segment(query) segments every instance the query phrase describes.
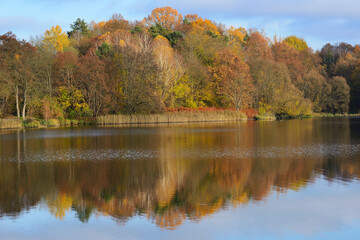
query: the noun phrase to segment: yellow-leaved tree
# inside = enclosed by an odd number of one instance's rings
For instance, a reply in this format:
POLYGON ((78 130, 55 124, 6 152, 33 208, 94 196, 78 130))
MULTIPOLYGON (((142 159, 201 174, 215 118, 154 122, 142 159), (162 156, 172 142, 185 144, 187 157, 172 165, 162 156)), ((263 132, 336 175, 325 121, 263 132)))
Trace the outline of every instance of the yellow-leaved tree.
POLYGON ((243 44, 245 43, 245 37, 247 34, 246 29, 242 27, 236 28, 232 26, 228 29, 228 34, 230 42, 237 42, 243 44))
POLYGON ((155 60, 158 67, 157 84, 160 89, 161 89, 160 94, 161 100, 164 101, 167 107, 172 105, 171 103, 173 99, 171 95, 173 88, 178 81, 184 74, 179 57, 176 53, 171 46, 169 41, 165 37, 159 36, 154 39, 153 44, 153 52, 155 60))
POLYGON ((55 25, 57 26, 54 26, 50 29, 45 31, 44 36, 43 43, 49 47, 49 48, 53 48, 58 52, 62 52, 64 49, 65 48, 69 46, 69 41, 68 37, 66 33, 62 31, 61 27, 59 25, 55 25))
POLYGON ((308 46, 305 40, 301 38, 299 38, 295 36, 290 36, 286 38, 285 37, 285 42, 290 46, 294 48, 298 51, 304 51, 308 49, 308 46))

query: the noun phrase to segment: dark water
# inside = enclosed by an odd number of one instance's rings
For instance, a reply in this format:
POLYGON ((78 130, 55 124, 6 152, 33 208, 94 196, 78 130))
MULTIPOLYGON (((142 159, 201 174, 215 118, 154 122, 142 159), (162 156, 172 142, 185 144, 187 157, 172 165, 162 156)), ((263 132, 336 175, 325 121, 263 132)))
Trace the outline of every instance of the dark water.
POLYGON ((0 239, 360 239, 360 119, 334 118, 267 122, 245 122, 117 127, 95 128, 97 127, 9 131, 0 131, 0 239))

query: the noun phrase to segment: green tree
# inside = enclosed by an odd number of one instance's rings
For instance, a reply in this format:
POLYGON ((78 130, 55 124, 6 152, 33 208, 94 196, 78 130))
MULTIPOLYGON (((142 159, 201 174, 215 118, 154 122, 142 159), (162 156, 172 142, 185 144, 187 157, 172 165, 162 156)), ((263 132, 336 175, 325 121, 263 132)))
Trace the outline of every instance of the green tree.
POLYGON ((82 19, 78 18, 73 24, 70 24, 70 28, 73 30, 67 32, 68 36, 70 37, 75 36, 75 38, 78 38, 80 36, 76 36, 74 35, 79 35, 88 37, 90 34, 90 30, 89 32, 88 24, 84 21, 86 20, 82 19))

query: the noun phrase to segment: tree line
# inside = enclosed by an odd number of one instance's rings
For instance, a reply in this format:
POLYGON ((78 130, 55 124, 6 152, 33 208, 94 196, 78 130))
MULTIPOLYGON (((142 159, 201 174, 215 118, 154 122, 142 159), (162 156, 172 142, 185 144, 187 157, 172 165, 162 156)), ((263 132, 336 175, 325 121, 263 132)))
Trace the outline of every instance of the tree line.
POLYGON ((59 26, 55 26, 29 41, 19 40, 11 31, 0 36, 0 113, 2 117, 14 115, 25 119, 27 116, 46 119, 55 118, 87 119, 106 114, 123 113, 158 113, 170 108, 194 108, 205 107, 228 108, 237 110, 248 109, 256 109, 262 114, 297 116, 310 114, 314 112, 343 113, 358 113, 360 108, 360 46, 341 43, 335 45, 327 44, 319 51, 314 52, 303 39, 293 36, 271 40, 258 30, 231 27, 191 14, 183 16, 171 7, 155 8, 149 16, 140 21, 128 21, 119 14, 115 14, 107 21, 86 23, 83 19, 78 19, 70 26, 72 30, 66 33, 59 26))

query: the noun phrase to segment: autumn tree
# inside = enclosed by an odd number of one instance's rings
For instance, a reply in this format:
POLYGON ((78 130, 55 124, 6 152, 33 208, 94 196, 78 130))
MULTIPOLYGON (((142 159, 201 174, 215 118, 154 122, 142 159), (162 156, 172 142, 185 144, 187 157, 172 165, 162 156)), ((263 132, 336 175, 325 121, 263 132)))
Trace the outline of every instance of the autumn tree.
POLYGON ((306 66, 304 63, 301 53, 296 50, 296 48, 292 47, 285 41, 277 41, 271 47, 275 61, 283 63, 286 65, 289 71, 292 82, 297 88, 302 90, 304 83, 303 79, 303 75, 307 72, 306 66))
POLYGON ((54 80, 54 65, 55 53, 47 48, 43 43, 42 41, 38 41, 35 45, 37 49, 38 57, 34 63, 35 65, 36 71, 36 75, 39 79, 45 89, 45 95, 49 96, 51 98, 53 94, 54 80))
POLYGON ((162 36, 168 39, 173 47, 183 36, 179 30, 182 22, 182 15, 177 12, 178 11, 169 7, 164 7, 162 8, 158 8, 154 9, 150 15, 143 20, 143 24, 147 27, 150 34, 155 38, 158 36, 162 36))
POLYGON ((203 31, 197 31, 193 30, 186 35, 181 43, 180 47, 182 54, 185 58, 184 62, 190 61, 187 65, 188 67, 189 81, 188 81, 193 89, 197 89, 196 93, 196 97, 198 105, 213 106, 217 106, 220 101, 218 98, 217 90, 210 80, 209 76, 207 74, 203 74, 207 72, 207 68, 213 64, 217 52, 226 47, 226 42, 225 42, 218 38, 214 38, 209 35, 203 31))
POLYGON ((206 33, 212 37, 218 37, 220 36, 220 32, 218 26, 215 25, 215 23, 208 19, 197 18, 195 21, 191 22, 191 25, 193 29, 193 31, 201 32, 205 32, 206 33))
POLYGON ((331 77, 335 75, 334 70, 335 72, 335 66, 337 62, 340 57, 344 57, 347 53, 351 53, 352 52, 354 48, 349 44, 345 43, 342 42, 342 43, 334 45, 334 46, 328 43, 320 50, 319 55, 322 60, 322 64, 324 65, 329 76, 331 77))
POLYGON ((178 108, 182 106, 196 108, 194 107, 206 106, 207 103, 213 102, 212 98, 213 92, 211 89, 211 84, 209 80, 208 73, 208 67, 203 65, 201 61, 194 52, 182 51, 181 54, 183 59, 183 63, 184 75, 177 83, 174 88, 175 103, 178 108))
POLYGON ((69 40, 67 34, 63 32, 60 26, 59 25, 55 25, 57 26, 54 26, 50 29, 45 32, 43 41, 46 46, 53 49, 57 52, 62 52, 64 49, 65 48, 69 46, 69 40))
POLYGON ((162 111, 164 107, 160 99, 160 90, 157 84, 157 80, 156 78, 158 70, 156 62, 154 60, 152 45, 152 38, 146 33, 135 34, 133 39, 134 43, 133 45, 125 45, 116 50, 114 55, 112 67, 113 77, 116 83, 118 93, 120 96, 123 112, 132 114, 135 113, 154 113, 162 111))
POLYGON ((226 39, 228 40, 229 44, 233 49, 239 53, 242 53, 246 44, 246 41, 245 41, 248 36, 248 34, 245 28, 240 27, 238 28, 234 28, 232 25, 227 31, 226 39))
POLYGON ((242 58, 241 56, 233 52, 229 49, 225 49, 220 52, 216 54, 214 66, 210 67, 210 71, 215 81, 218 85, 218 93, 223 94, 227 98, 231 100, 233 106, 236 110, 240 110, 243 107, 249 107, 252 101, 252 95, 255 90, 253 85, 249 67, 242 58))
POLYGON ((174 30, 180 26, 182 22, 182 15, 178 13, 178 11, 177 10, 170 7, 161 7, 163 8, 158 8, 154 9, 148 17, 144 18, 143 22, 144 22, 145 26, 150 27, 155 25, 158 24, 164 28, 172 30, 174 30))
POLYGON ((181 47, 183 51, 187 51, 192 52, 197 55, 201 62, 205 65, 211 65, 217 52, 226 46, 226 43, 220 39, 213 38, 205 32, 200 29, 194 29, 185 36, 181 47))
POLYGON ((129 21, 124 19, 124 17, 120 14, 115 13, 112 16, 108 21, 103 21, 96 23, 93 22, 91 25, 91 28, 93 32, 97 35, 101 35, 106 33, 108 32, 112 33, 115 32, 120 29, 126 30, 130 30, 131 28, 130 23, 129 21))
POLYGON ((8 82, 8 73, 2 69, 0 71, 0 117, 4 116, 6 107, 9 99, 11 97, 12 91, 11 85, 8 82))
POLYGON ((342 77, 334 77, 329 80, 329 82, 331 86, 331 91, 330 98, 331 96, 331 101, 329 101, 328 109, 326 109, 330 112, 335 113, 347 113, 349 109, 350 93, 350 89, 346 82, 346 79, 342 77))
POLYGON ((153 44, 153 49, 154 59, 157 65, 158 69, 157 80, 156 80, 158 87, 156 88, 160 89, 160 95, 161 101, 165 103, 165 106, 169 107, 169 106, 173 105, 173 96, 172 92, 175 85, 183 75, 183 70, 180 61, 179 56, 174 51, 171 46, 168 40, 161 36, 159 36, 154 39, 153 44))
POLYGON ((297 37, 295 36, 288 36, 290 37, 286 37, 284 41, 290 46, 294 48, 298 51, 304 51, 308 49, 308 46, 305 40, 297 37))
POLYGON ((360 63, 358 63, 356 67, 352 73, 350 85, 351 91, 350 110, 356 113, 360 111, 360 63))
POLYGON ((348 85, 349 85, 350 89, 350 103, 349 110, 352 112, 356 112, 360 110, 360 91, 359 78, 358 73, 359 59, 356 58, 354 53, 348 53, 344 56, 340 57, 334 67, 334 75, 337 76, 341 76, 345 78, 348 85))
POLYGON ((70 88, 74 85, 75 78, 74 76, 76 69, 78 61, 78 57, 76 53, 69 51, 65 51, 67 52, 58 53, 56 56, 54 64, 55 72, 57 80, 57 86, 66 86, 70 88))
POLYGON ((58 88, 57 95, 57 100, 61 108, 65 114, 65 117, 71 119, 84 119, 88 120, 89 118, 93 116, 93 114, 86 101, 81 91, 75 87, 73 86, 67 87, 63 86, 58 88))
POLYGON ((270 39, 266 37, 261 33, 257 31, 250 31, 249 37, 248 38, 246 42, 245 54, 248 61, 250 61, 258 59, 273 59, 273 58, 270 46, 270 39))
POLYGON ((16 36, 9 32, 0 37, 0 57, 1 75, 2 81, 5 81, 13 90, 15 96, 16 104, 16 112, 19 119, 21 115, 25 120, 26 116, 26 110, 30 100, 31 100, 34 84, 37 79, 34 72, 34 61, 36 57, 36 49, 29 44, 28 42, 24 41, 17 41, 16 36))
POLYGON ((313 105, 313 110, 316 112, 320 112, 325 110, 330 100, 331 86, 326 80, 326 78, 317 71, 315 70, 311 70, 311 71, 304 75, 304 85, 303 89, 304 93, 304 97, 309 99, 312 101, 313 105))
POLYGON ((110 100, 111 100, 111 94, 110 96, 111 87, 108 75, 107 75, 104 62, 100 60, 97 56, 87 55, 80 57, 77 65, 76 75, 75 73, 76 81, 76 86, 80 89, 84 96, 85 101, 88 103, 90 108, 95 116, 97 116, 101 113, 105 113, 110 100))
POLYGON ((286 115, 295 116, 303 114, 310 114, 312 109, 312 104, 310 100, 304 98, 302 93, 293 85, 287 68, 285 64, 276 62, 272 60, 258 60, 256 61, 252 61, 250 67, 253 79, 258 90, 257 95, 257 100, 258 108, 260 113, 270 113, 280 115, 286 115))

